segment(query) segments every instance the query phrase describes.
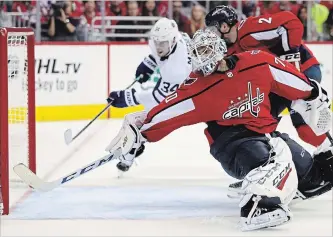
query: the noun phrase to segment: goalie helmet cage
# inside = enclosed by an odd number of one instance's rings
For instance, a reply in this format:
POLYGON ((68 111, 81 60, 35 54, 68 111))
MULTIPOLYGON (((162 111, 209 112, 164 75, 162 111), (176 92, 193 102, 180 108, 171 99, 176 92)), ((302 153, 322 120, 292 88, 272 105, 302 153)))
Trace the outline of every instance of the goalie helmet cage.
POLYGON ((13 168, 10 164, 13 159, 21 159, 20 162, 27 164, 32 171, 36 173, 36 157, 35 108, 35 71, 34 66, 35 62, 34 49, 34 31, 30 28, 0 28, 0 122, 0 181, 1 179, 0 193, 3 207, 2 214, 6 215, 9 214, 10 192, 10 184, 11 180, 19 177, 10 177, 14 173, 9 170, 13 168), (24 158, 14 157, 16 153, 17 155, 23 151, 24 153, 24 158), (14 142, 10 139, 16 139, 14 144, 20 144, 15 147, 11 147, 14 142), (13 129, 16 137, 12 138, 13 129))

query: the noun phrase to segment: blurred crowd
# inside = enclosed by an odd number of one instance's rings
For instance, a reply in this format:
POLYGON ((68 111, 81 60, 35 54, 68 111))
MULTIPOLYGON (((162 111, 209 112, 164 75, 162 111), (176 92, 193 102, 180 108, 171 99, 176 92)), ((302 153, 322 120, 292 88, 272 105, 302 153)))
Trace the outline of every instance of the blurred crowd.
MULTIPOLYGON (((239 15, 243 19, 250 16, 255 16, 282 11, 291 11, 300 19, 304 26, 304 40, 315 41, 333 40, 333 1, 313 1, 311 5, 311 9, 307 9, 308 6, 307 1, 268 1, 242 0, 240 5, 238 1, 172 1, 170 4, 168 0, 128 1, 122 1, 118 0, 114 1, 82 1, 78 0, 70 1, 54 1, 40 0, 41 40, 58 41, 69 41, 88 40, 87 35, 93 33, 100 33, 102 28, 107 34, 106 40, 129 41, 145 41, 147 38, 143 36, 150 30, 145 26, 154 24, 157 19, 147 21, 139 20, 132 18, 117 20, 106 20, 103 27, 101 17, 103 11, 103 16, 129 16, 133 17, 140 16, 160 17, 160 16, 172 18, 177 22, 180 30, 186 32, 191 36, 199 29, 205 27, 204 19, 206 12, 218 5, 230 5, 241 11, 239 15), (311 38, 308 38, 308 29, 311 33, 311 38), (141 37, 132 37, 133 34, 137 34, 141 37)), ((0 1, 0 26, 17 26, 29 26, 35 28, 37 19, 36 14, 37 10, 36 1, 0 1)))

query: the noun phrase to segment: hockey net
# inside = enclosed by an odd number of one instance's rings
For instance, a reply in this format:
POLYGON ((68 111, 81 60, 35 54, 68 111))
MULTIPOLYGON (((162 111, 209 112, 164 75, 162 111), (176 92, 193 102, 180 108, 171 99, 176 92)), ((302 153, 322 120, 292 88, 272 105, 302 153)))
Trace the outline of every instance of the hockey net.
POLYGON ((1 98, 0 105, 0 129, 1 133, 0 142, 0 162, 1 194, 2 200, 3 214, 9 214, 9 208, 27 188, 19 179, 13 170, 13 166, 19 163, 23 163, 29 166, 32 171, 36 171, 35 131, 35 93, 34 60, 34 34, 31 28, 0 28, 0 94, 1 98))

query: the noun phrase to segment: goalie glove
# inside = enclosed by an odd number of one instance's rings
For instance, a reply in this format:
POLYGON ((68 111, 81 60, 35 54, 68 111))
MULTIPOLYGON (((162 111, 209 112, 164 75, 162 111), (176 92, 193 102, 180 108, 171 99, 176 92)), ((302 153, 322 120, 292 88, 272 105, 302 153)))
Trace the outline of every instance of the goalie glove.
POLYGON ((128 89, 119 91, 115 91, 111 92, 107 100, 108 103, 112 103, 112 106, 119 108, 129 107, 132 106, 139 105, 139 103, 136 99, 135 94, 136 90, 133 88, 128 89))
POLYGON ((312 92, 311 100, 302 100, 300 99, 292 102, 291 108, 300 114, 306 123, 310 126, 314 133, 318 136, 323 134, 327 132, 331 129, 332 121, 332 115, 330 102, 326 91, 314 80, 310 79, 311 84, 314 88, 312 92), (317 97, 313 99, 313 97, 317 97))
POLYGON ((122 153, 119 159, 119 163, 117 164, 117 168, 122 171, 127 171, 133 165, 134 159, 143 153, 145 147, 144 144, 146 140, 141 134, 140 130, 139 130, 142 126, 147 114, 146 112, 137 112, 139 113, 134 113, 126 115, 121 129, 117 136, 115 137, 107 147, 106 150, 111 153, 120 148, 122 153))

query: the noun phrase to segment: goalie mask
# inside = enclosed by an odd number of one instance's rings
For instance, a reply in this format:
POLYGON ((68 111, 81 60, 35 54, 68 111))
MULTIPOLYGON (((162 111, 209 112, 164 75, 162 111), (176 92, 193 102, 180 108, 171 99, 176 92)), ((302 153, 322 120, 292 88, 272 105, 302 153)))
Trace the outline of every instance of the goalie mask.
POLYGON ((212 31, 208 29, 198 30, 194 35, 191 44, 190 51, 192 62, 192 68, 194 72, 202 74, 205 76, 212 74, 216 69, 219 63, 223 58, 226 52, 227 52, 227 48, 225 42, 217 34, 212 31))
POLYGON ((179 33, 178 31, 178 27, 175 21, 165 18, 160 18, 155 24, 152 29, 150 33, 150 36, 149 45, 152 51, 156 53, 159 57, 163 57, 166 56, 171 53, 177 42, 179 33))

